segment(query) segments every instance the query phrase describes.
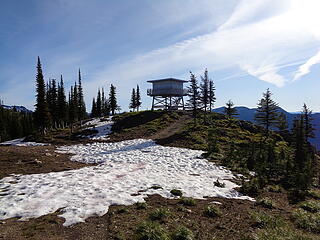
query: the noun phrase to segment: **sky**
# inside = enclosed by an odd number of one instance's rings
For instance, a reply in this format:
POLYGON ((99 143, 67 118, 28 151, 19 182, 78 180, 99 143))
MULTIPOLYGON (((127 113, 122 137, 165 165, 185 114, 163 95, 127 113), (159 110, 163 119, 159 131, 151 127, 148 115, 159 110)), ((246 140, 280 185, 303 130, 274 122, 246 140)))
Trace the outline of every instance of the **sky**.
POLYGON ((99 88, 103 88, 107 91, 111 84, 116 85, 119 105, 127 112, 132 88, 139 84, 142 96, 142 109, 150 109, 152 99, 145 93, 151 86, 146 80, 171 77, 189 80, 191 71, 197 75, 198 81, 206 68, 216 87, 217 107, 223 106, 230 99, 238 106, 256 107, 257 103, 268 87, 273 94, 273 99, 284 109, 291 112, 300 111, 304 102, 315 112, 320 112, 319 90, 320 66, 320 0, 174 0, 47 0, 2 0, 0 7, 0 98, 8 105, 24 105, 33 111, 35 102, 36 57, 40 55, 45 79, 54 78, 59 79, 62 73, 67 89, 77 80, 78 69, 81 68, 87 111, 91 111, 91 103, 99 88))

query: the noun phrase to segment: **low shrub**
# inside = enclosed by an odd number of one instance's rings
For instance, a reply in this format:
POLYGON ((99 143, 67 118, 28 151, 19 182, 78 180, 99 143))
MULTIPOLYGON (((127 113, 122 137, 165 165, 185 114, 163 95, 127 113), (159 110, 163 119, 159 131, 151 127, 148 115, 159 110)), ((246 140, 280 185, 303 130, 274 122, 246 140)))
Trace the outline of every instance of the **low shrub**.
POLYGON ((253 222, 257 227, 262 228, 277 228, 286 226, 284 219, 278 216, 273 216, 261 211, 257 212, 250 212, 250 216, 253 222))
POLYGON ((221 188, 225 188, 225 183, 219 181, 219 179, 218 179, 214 182, 214 186, 221 188))
POLYGON ((181 227, 179 228, 171 235, 171 239, 174 240, 191 240, 195 239, 194 236, 193 232, 187 228, 185 227, 181 227))
POLYGON ((163 208, 159 208, 150 213, 149 217, 152 221, 161 220, 162 220, 170 215, 170 211, 167 209, 163 208))
POLYGON ((304 202, 303 202, 299 204, 300 208, 304 209, 305 210, 313 213, 320 212, 320 202, 318 201, 313 200, 309 200, 304 202))
POLYGON ((195 206, 196 204, 196 200, 192 198, 181 198, 179 202, 180 203, 181 203, 186 206, 195 206))
POLYGON ((139 202, 135 203, 135 205, 138 210, 145 209, 147 208, 147 203, 145 202, 139 202))
POLYGON ((296 211, 295 211, 293 215, 295 225, 300 228, 312 232, 316 233, 320 233, 320 213, 310 213, 306 211, 300 209, 296 211))
POLYGON ((149 222, 144 222, 138 225, 135 231, 135 239, 138 240, 169 240, 168 234, 166 230, 160 226, 161 225, 155 222, 151 222, 147 221, 149 222))
POLYGON ((260 205, 266 208, 271 209, 276 208, 276 204, 274 203, 272 199, 266 197, 264 198, 257 199, 256 203, 254 204, 259 205, 260 205))
POLYGON ((122 209, 118 209, 117 212, 117 213, 121 214, 122 213, 127 213, 130 211, 126 208, 120 208, 122 209))
POLYGON ((172 189, 170 192, 172 195, 181 197, 183 194, 181 190, 176 189, 172 189))
POLYGON ((204 211, 205 216, 212 218, 213 217, 217 217, 222 215, 222 213, 219 207, 211 205, 209 206, 207 206, 204 211))

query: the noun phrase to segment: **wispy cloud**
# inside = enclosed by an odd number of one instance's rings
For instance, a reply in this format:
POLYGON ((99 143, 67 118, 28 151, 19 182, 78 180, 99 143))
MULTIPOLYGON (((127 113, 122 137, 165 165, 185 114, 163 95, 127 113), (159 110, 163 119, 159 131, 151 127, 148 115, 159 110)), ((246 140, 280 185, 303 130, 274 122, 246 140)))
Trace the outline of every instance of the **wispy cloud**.
POLYGON ((293 79, 294 81, 299 79, 303 76, 311 72, 311 67, 319 63, 320 63, 320 50, 318 53, 309 59, 304 64, 300 66, 298 70, 295 74, 293 79))

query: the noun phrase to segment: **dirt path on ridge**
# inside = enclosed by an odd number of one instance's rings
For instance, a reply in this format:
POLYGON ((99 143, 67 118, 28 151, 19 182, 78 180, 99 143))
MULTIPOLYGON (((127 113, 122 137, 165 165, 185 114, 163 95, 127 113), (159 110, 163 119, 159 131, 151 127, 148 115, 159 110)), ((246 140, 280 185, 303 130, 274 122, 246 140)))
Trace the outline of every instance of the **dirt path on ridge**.
POLYGON ((182 116, 167 127, 165 129, 161 130, 150 137, 151 139, 156 140, 164 139, 169 137, 180 131, 191 118, 192 117, 188 114, 187 114, 182 115, 182 116))

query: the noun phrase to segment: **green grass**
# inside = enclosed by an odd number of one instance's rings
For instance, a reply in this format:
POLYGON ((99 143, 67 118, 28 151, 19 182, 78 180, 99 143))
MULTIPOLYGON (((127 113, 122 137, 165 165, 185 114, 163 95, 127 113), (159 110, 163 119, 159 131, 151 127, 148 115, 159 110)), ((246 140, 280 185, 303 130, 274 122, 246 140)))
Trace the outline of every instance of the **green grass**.
POLYGON ((219 207, 212 205, 208 205, 210 206, 205 207, 204 211, 204 215, 211 218, 216 217, 218 217, 222 215, 222 213, 219 207))
POLYGON ((261 198, 257 199, 256 203, 254 204, 262 206, 266 208, 271 209, 276 208, 276 205, 272 199, 265 197, 263 198, 261 198))
POLYGON ((150 220, 155 221, 161 221, 168 217, 170 215, 170 211, 168 209, 164 208, 159 208, 157 209, 156 209, 152 212, 151 212, 149 216, 150 220))
POLYGON ((135 204, 135 205, 138 210, 147 209, 147 203, 145 202, 138 202, 136 203, 135 204))
POLYGON ((320 213, 311 213, 300 209, 296 211, 295 211, 293 215, 295 225, 299 228, 304 229, 310 232, 319 233, 320 233, 320 213))
POLYGON ((318 189, 312 189, 314 190, 309 190, 308 192, 308 196, 310 196, 312 198, 316 199, 320 199, 320 190, 318 189))
POLYGON ((194 236, 193 232, 187 228, 182 226, 183 227, 179 227, 172 235, 171 233, 171 240, 193 240, 195 239, 194 236))
POLYGON ((181 198, 179 202, 180 203, 181 203, 186 206, 195 206, 196 204, 196 200, 192 198, 181 198))
POLYGON ((306 201, 305 201, 299 204, 299 207, 307 211, 314 213, 320 212, 320 201, 310 200, 306 201))
POLYGON ((286 223, 284 219, 278 216, 271 215, 266 213, 262 211, 257 211, 259 212, 250 212, 250 216, 253 222, 257 227, 262 228, 277 228, 286 226, 286 223))
POLYGON ((135 239, 138 240, 168 240, 170 239, 168 234, 166 230, 159 224, 156 222, 152 222, 146 221, 148 222, 144 222, 138 225, 135 231, 135 239))

